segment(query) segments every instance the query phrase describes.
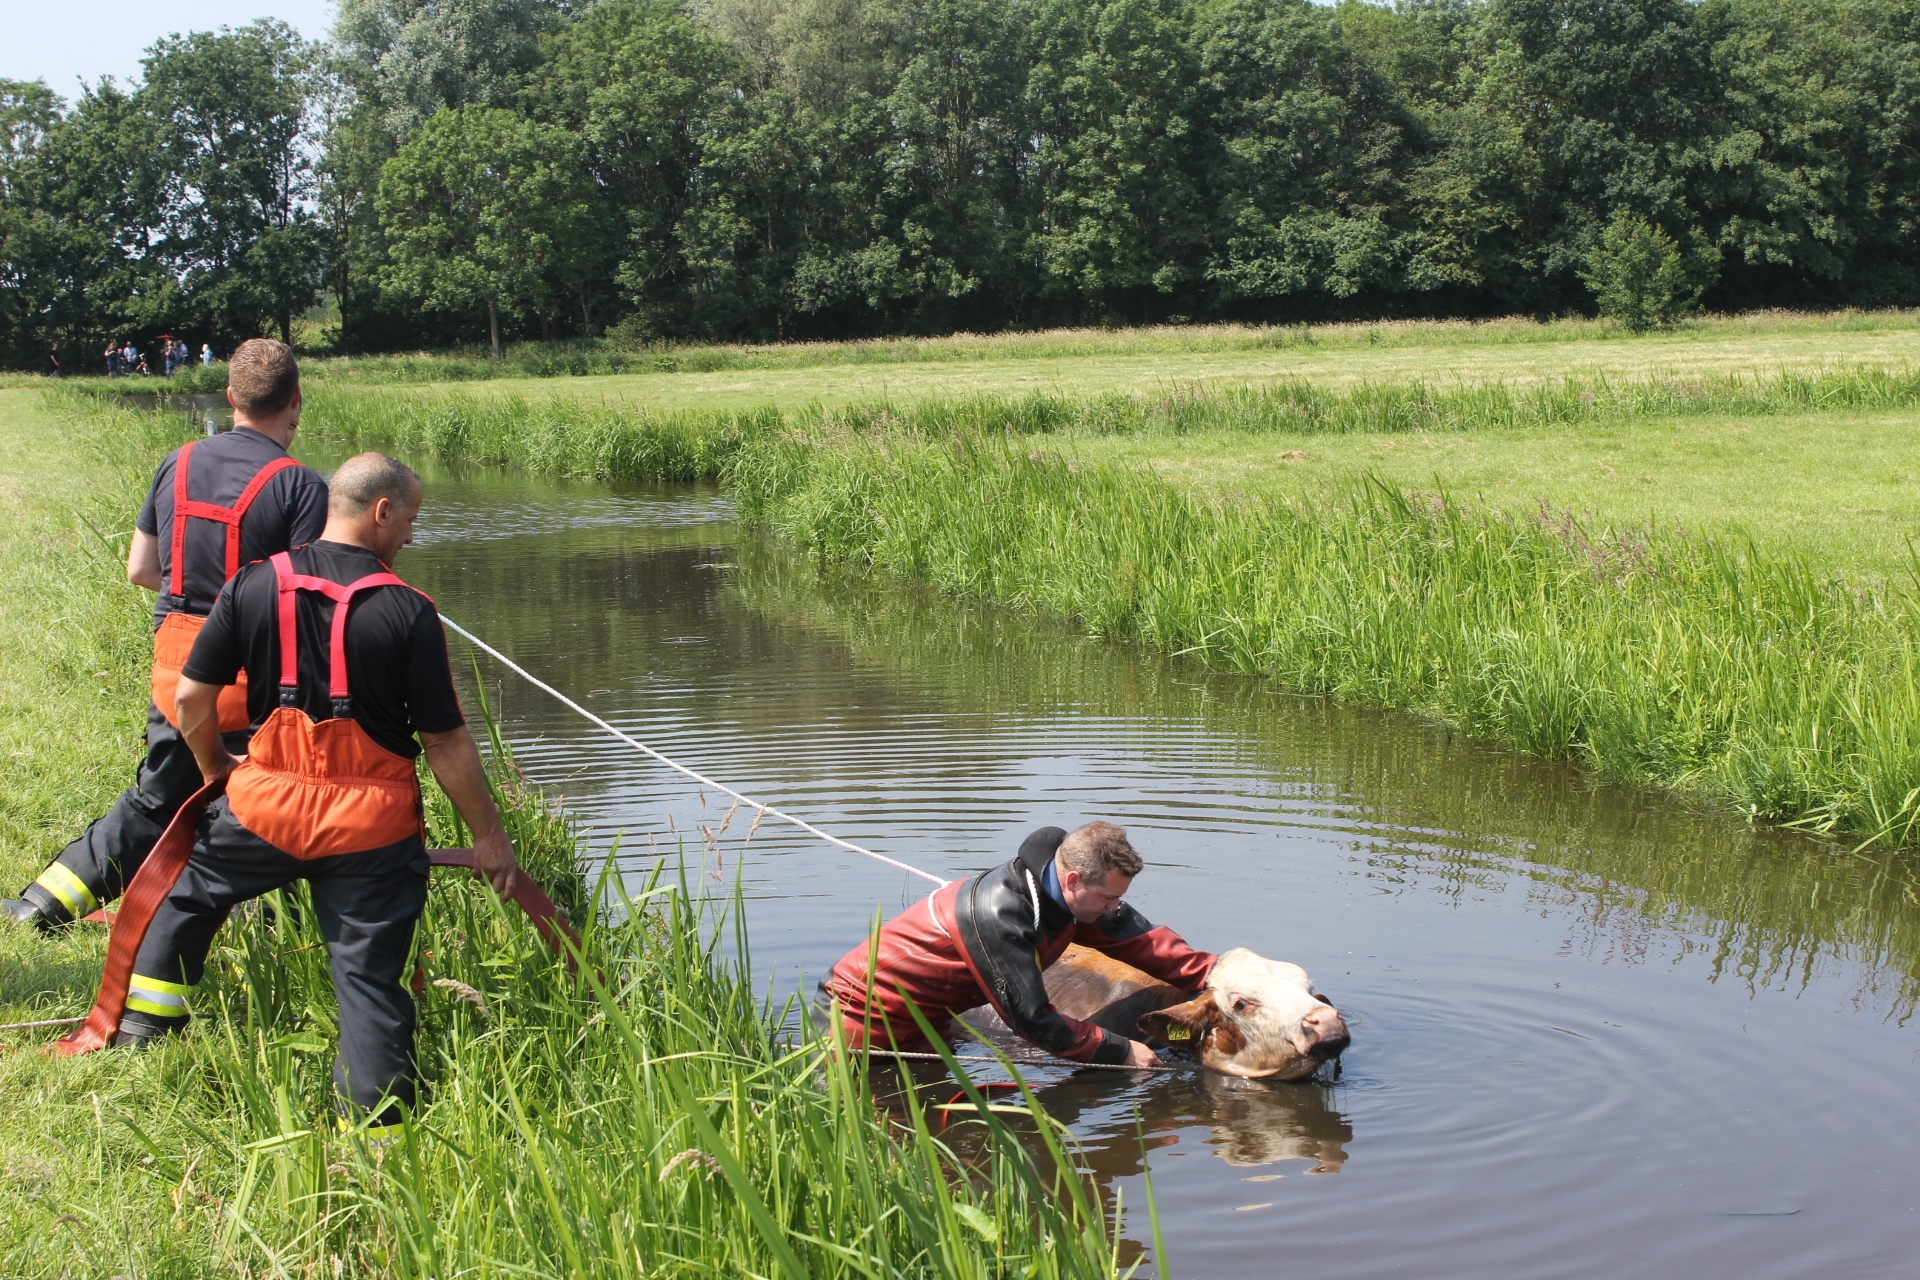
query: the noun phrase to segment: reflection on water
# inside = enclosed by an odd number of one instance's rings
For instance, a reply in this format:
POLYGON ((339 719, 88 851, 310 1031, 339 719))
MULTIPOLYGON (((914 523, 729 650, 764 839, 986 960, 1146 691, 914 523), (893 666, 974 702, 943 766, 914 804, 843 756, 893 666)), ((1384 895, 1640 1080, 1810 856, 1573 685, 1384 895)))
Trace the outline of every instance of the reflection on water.
MULTIPOLYGON (((1132 897, 1147 915, 1214 951, 1237 945, 1304 965, 1348 1016, 1354 1037, 1336 1084, 1244 1083, 1199 1073, 1029 1071, 1050 1113, 1074 1127, 1088 1165, 1126 1198, 1130 1236, 1145 1240, 1143 1158, 1149 1159, 1171 1262, 1183 1275, 1261 1275, 1298 1269, 1360 1276, 1899 1275, 1920 1243, 1920 1152, 1914 1149, 1920 924, 1911 859, 1845 850, 1589 780, 1570 768, 1486 750, 1400 716, 1277 694, 1252 681, 1076 637, 1068 629, 815 568, 732 528, 714 492, 685 486, 617 489, 431 468, 420 543, 398 566, 459 620, 615 723, 679 759, 859 842, 951 878, 1004 859, 1032 827, 1105 816, 1127 825, 1150 862, 1132 897)), ((781 993, 805 989, 883 913, 918 899, 920 883, 788 829, 764 825, 742 861, 736 826, 721 873, 742 878, 757 964, 781 993)), ((529 775, 560 792, 601 856, 618 833, 635 865, 721 814, 715 802, 499 672, 481 668, 529 775)))
POLYGON ((209 436, 232 429, 235 415, 223 395, 199 394, 192 395, 153 392, 149 393, 123 393, 115 398, 124 407, 145 411, 183 413, 191 427, 203 435, 209 436))

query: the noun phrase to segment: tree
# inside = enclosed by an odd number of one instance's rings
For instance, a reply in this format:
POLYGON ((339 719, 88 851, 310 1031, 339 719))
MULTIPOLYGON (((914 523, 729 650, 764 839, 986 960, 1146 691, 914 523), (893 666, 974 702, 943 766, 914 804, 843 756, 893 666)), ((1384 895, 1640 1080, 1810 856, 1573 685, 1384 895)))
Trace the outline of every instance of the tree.
MULTIPOLYGON (((36 92, 20 94, 9 130, 12 151, 5 164, 5 202, 0 207, 0 234, 4 234, 4 312, 14 350, 22 355, 56 337, 75 349, 173 314, 180 304, 180 285, 157 250, 166 209, 166 162, 154 145, 151 119, 134 96, 107 79, 87 90, 63 117, 56 104, 36 92)), ((36 367, 43 353, 29 352, 36 367)))
POLYGON ((164 238, 159 248, 178 280, 193 318, 228 339, 256 335, 270 322, 291 342, 291 317, 309 306, 318 291, 322 258, 321 228, 308 208, 314 181, 306 117, 316 51, 283 21, 262 20, 243 28, 168 37, 156 43, 145 58, 146 80, 139 96, 168 167, 164 238))
POLYGON ((676 237, 701 155, 696 133, 734 65, 724 43, 665 0, 608 0, 548 40, 546 60, 528 80, 521 98, 536 118, 565 129, 583 141, 584 167, 595 188, 594 214, 571 231, 580 244, 582 273, 576 293, 582 332, 592 333, 598 288, 616 277, 625 284, 630 301, 657 327, 686 321, 680 295, 687 273, 676 237))
POLYGON ((1206 228, 1198 178, 1196 62, 1190 43, 1193 15, 1183 0, 1110 0, 1090 8, 1077 0, 1049 0, 1039 11, 1026 103, 1039 142, 1034 162, 1042 204, 1036 236, 1040 260, 1055 288, 1079 294, 1113 317, 1130 312, 1140 320, 1152 320, 1158 300, 1192 294, 1203 270, 1206 228))
POLYGON ((1608 223, 1580 278, 1593 291, 1600 315, 1617 320, 1632 333, 1668 325, 1692 312, 1701 290, 1690 283, 1687 263, 1679 245, 1665 231, 1645 220, 1622 210, 1608 223))
POLYGON ((433 307, 453 309, 484 301, 494 359, 500 355, 499 314, 503 305, 551 313, 558 293, 578 267, 578 228, 591 217, 591 192, 581 169, 580 142, 567 131, 531 121, 505 109, 470 107, 438 112, 383 169, 377 199, 382 226, 391 248, 391 262, 380 275, 385 288, 433 307))
POLYGON ((333 34, 334 69, 355 91, 389 156, 421 129, 439 110, 473 105, 507 107, 522 80, 540 61, 539 38, 562 29, 572 9, 589 7, 560 0, 341 0, 333 34))
POLYGON ((1198 34, 1203 113, 1215 151, 1208 166, 1218 227, 1207 275, 1226 303, 1317 293, 1335 298, 1399 287, 1404 250, 1395 220, 1404 197, 1401 170, 1411 161, 1405 138, 1411 123, 1389 84, 1342 41, 1334 13, 1304 0, 1230 0, 1202 18, 1198 34))
MULTIPOLYGON (((1690 180, 1708 162, 1702 145, 1715 82, 1694 8, 1685 0, 1491 0, 1479 32, 1478 68, 1473 75, 1474 110, 1510 131, 1528 156, 1527 180, 1512 193, 1519 203, 1508 253, 1515 267, 1509 277, 1517 287, 1503 301, 1545 311, 1577 303, 1577 274, 1615 209, 1628 208, 1661 225, 1684 228, 1695 220, 1687 204, 1690 180)), ((1497 146, 1485 158, 1498 159, 1497 146)))
POLYGON ((324 151, 320 195, 330 233, 329 289, 340 306, 339 342, 344 346, 432 345, 472 335, 454 312, 427 317, 380 287, 380 276, 389 259, 375 201, 382 168, 437 110, 474 105, 511 108, 525 79, 541 65, 541 39, 565 28, 572 14, 591 5, 560 0, 341 0, 327 50, 324 151))
POLYGON ((24 82, 0 79, 0 356, 18 364, 29 361, 28 348, 41 340, 37 322, 48 303, 47 288, 52 282, 44 272, 51 226, 44 211, 34 207, 29 197, 33 184, 29 174, 37 148, 60 117, 61 102, 42 81, 24 82))

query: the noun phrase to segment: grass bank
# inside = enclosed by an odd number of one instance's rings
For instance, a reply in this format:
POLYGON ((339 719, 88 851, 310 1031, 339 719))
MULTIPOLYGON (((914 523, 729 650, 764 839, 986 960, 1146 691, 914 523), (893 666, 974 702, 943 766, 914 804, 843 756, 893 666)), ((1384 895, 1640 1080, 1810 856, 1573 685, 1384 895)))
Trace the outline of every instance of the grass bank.
POLYGON ((732 475, 742 509, 829 560, 862 562, 962 595, 1079 619, 1092 633, 1125 636, 1298 689, 1437 716, 1473 736, 1548 756, 1579 758, 1610 778, 1672 789, 1770 821, 1909 844, 1920 821, 1920 600, 1908 591, 1861 592, 1800 558, 1727 541, 1590 530, 1551 512, 1529 517, 1474 510, 1367 481, 1328 501, 1212 500, 1135 469, 1086 465, 1015 442, 856 441, 831 450, 777 444, 746 454, 732 475))
POLYGON ((303 429, 312 434, 542 472, 605 480, 717 478, 748 443, 790 435, 821 441, 898 436, 1054 437, 1081 461, 1149 468, 1195 491, 1232 500, 1250 496, 1323 501, 1368 473, 1406 490, 1443 491, 1478 506, 1523 513, 1545 503, 1599 524, 1698 531, 1721 537, 1740 529, 1771 550, 1804 554, 1827 570, 1878 584, 1908 576, 1908 539, 1920 519, 1920 371, 1855 366, 1815 373, 1725 374, 1687 379, 1566 379, 1550 384, 1367 384, 1343 387, 1296 381, 1263 388, 1183 387, 1156 394, 1073 397, 1045 393, 738 410, 654 410, 628 402, 535 394, 483 395, 464 389, 381 391, 328 387, 315 390, 303 429))
MULTIPOLYGON (((420 1046, 433 1100, 400 1144, 379 1151, 334 1124, 329 1073, 335 1014, 311 912, 240 913, 220 936, 189 1035, 147 1055, 109 1052, 58 1062, 30 1049, 56 1032, 5 1032, 0 1074, 10 1106, 0 1125, 0 1271, 25 1277, 116 1276, 784 1275, 1093 1276, 1116 1270, 1111 1212, 1080 1179, 1059 1180, 992 1115, 964 1161, 934 1139, 917 1112, 886 1118, 861 1078, 781 1042, 781 1011, 764 1008, 746 972, 716 956, 716 921, 675 884, 659 884, 638 907, 604 918, 586 910, 571 831, 514 781, 497 748, 495 777, 525 862, 583 926, 587 978, 576 978, 468 877, 436 875, 420 936, 426 977, 420 1046)), ((0 393, 0 577, 11 604, 0 616, 0 874, 17 886, 108 801, 131 772, 144 693, 146 598, 118 579, 125 526, 172 420, 119 414, 76 426, 0 393)), ((89 925, 56 939, 0 935, 0 1021, 80 1014, 91 1000, 105 932, 89 925)), ((436 843, 457 842, 444 802, 435 797, 428 816, 436 843)))
MULTIPOLYGON (((1228 423, 1239 441, 1269 437, 1499 440, 1532 430, 1523 448, 1537 456, 1609 423, 1627 431, 1710 413, 1836 419, 1909 408, 1920 395, 1913 373, 1854 368, 1810 375, 1462 388, 1296 386, 1157 397, 974 399, 739 414, 644 413, 568 400, 469 399, 317 396, 313 424, 425 450, 605 478, 718 474, 732 482, 744 510, 829 559, 863 562, 961 594, 1077 619, 1094 633, 1131 637, 1297 688, 1436 716, 1475 736, 1549 756, 1578 758, 1610 778, 1670 789, 1765 820, 1898 844, 1912 843, 1920 814, 1920 698, 1914 686, 1916 600, 1882 529, 1878 559, 1816 560, 1782 527, 1768 544, 1733 531, 1711 494, 1689 509, 1690 535, 1659 515, 1587 522, 1562 510, 1413 494, 1358 467, 1309 489, 1220 488, 1159 475, 1139 460, 1178 467, 1191 442, 1228 423), (1118 441, 1136 448, 1131 459, 1098 458, 1118 441)), ((1805 453, 1830 479, 1851 472, 1851 460, 1823 447, 1816 423, 1805 453)))
POLYGON ((923 400, 663 409, 623 400, 474 394, 456 389, 394 391, 323 387, 312 392, 302 423, 308 433, 341 440, 384 440, 441 454, 602 479, 696 478, 716 476, 743 442, 771 434, 852 435, 1177 436, 1217 433, 1319 435, 1489 432, 1536 428, 1574 428, 1677 416, 1868 412, 1920 407, 1920 367, 1845 366, 1819 370, 1624 379, 1570 377, 1535 384, 1382 382, 1330 386, 1302 379, 1257 387, 1177 385, 1145 393, 983 395, 923 400))

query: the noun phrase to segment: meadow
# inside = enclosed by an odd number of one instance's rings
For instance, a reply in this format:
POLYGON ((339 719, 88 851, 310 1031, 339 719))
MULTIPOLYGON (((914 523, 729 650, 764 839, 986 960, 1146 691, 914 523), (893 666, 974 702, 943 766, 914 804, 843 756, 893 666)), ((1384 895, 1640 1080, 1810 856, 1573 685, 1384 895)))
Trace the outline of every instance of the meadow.
MULTIPOLYGON (((984 395, 1132 393, 1195 382, 1237 387, 1300 378, 1325 386, 1370 382, 1540 381, 1571 376, 1629 378, 1725 373, 1728 369, 1812 371, 1836 364, 1894 367, 1920 361, 1920 311, 1890 310, 1825 313, 1764 312, 1695 320, 1669 330, 1632 336, 1608 322, 1586 319, 1411 320, 1291 326, 1197 325, 1061 330, 781 344, 646 344, 630 347, 604 340, 510 346, 496 362, 482 350, 303 358, 303 373, 311 386, 409 387, 472 383, 479 392, 525 394, 529 380, 545 384, 542 394, 624 402, 647 410, 715 409, 984 395)), ((92 377, 85 362, 67 382, 96 391, 218 392, 224 385, 224 366, 185 369, 173 379, 92 377)), ((45 379, 7 373, 0 386, 45 385, 45 379)))
MULTIPOLYGON (((577 973, 551 955, 530 928, 463 873, 438 873, 421 928, 423 1069, 431 1100, 400 1142, 380 1147, 335 1119, 329 1068, 336 1016, 311 911, 240 912, 220 936, 188 1035, 146 1054, 112 1051, 58 1061, 33 1050, 61 1029, 0 1031, 0 1081, 10 1106, 0 1125, 0 1271, 22 1277, 591 1275, 1106 1276, 1118 1271, 1115 1207, 1061 1168, 1069 1163, 1046 1123, 1027 1122, 1018 1136, 997 1113, 963 1124, 965 1158, 939 1140, 910 1092, 880 1106, 869 1079, 787 1031, 789 1016, 757 995, 736 903, 708 901, 670 871, 632 894, 581 882, 575 835, 514 773, 505 744, 492 740, 493 779, 522 859, 583 933, 577 973)), ((172 417, 96 411, 81 419, 43 409, 33 393, 0 392, 0 578, 12 604, 0 614, 0 877, 21 885, 130 779, 145 699, 149 597, 123 582, 124 533, 155 457, 180 438, 172 417)), ((0 1023, 78 1016, 92 1001, 106 930, 83 925, 47 940, 20 930, 0 934, 0 1023)), ((443 798, 429 792, 430 842, 454 845, 461 835, 443 798)))

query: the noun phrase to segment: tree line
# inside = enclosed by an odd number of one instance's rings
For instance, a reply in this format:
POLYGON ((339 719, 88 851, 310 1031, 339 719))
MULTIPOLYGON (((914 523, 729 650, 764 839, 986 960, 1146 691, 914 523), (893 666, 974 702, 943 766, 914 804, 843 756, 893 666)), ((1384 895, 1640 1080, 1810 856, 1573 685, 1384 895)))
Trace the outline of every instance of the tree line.
POLYGON ((0 83, 0 342, 15 363, 38 358, 48 341, 163 328, 224 341, 288 328, 322 294, 333 304, 330 340, 340 350, 399 349, 514 338, 773 339, 1044 325, 1594 311, 1652 324, 1696 308, 1920 303, 1920 0, 1344 0, 662 0, 342 0, 330 40, 310 45, 281 23, 170 37, 152 47, 137 85, 100 81, 66 104, 41 84, 0 83))

